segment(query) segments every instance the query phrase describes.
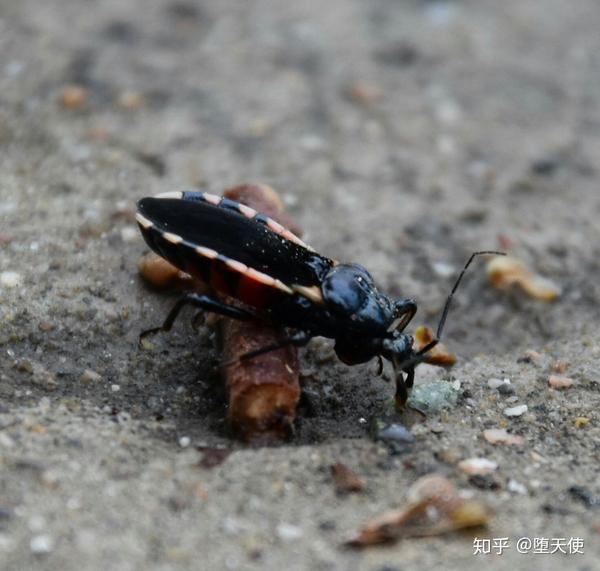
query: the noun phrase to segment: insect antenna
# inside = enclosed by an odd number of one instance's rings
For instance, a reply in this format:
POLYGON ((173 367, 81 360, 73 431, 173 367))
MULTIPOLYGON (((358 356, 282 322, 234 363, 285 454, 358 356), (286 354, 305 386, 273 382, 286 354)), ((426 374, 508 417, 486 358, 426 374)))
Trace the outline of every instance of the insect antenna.
POLYGON ((446 300, 438 325, 435 338, 416 353, 417 357, 425 354, 438 344, 441 338, 449 311, 453 297, 459 286, 466 271, 476 257, 483 255, 498 255, 503 256, 507 253, 495 251, 478 251, 472 253, 459 275, 452 288, 446 300))

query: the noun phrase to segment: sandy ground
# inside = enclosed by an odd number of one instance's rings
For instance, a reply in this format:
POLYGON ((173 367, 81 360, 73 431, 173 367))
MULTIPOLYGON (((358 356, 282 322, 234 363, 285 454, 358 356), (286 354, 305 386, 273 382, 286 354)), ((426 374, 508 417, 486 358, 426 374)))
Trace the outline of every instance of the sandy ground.
POLYGON ((288 569, 389 571, 431 569, 600 569, 599 423, 600 197, 597 158, 600 154, 600 9, 596 0, 410 1, 375 0, 170 2, 155 0, 2 0, 0 7, 0 562, 1 570, 288 569), (331 358, 331 343, 317 340, 302 352, 302 382, 312 405, 301 407, 294 441, 278 447, 249 448, 233 440, 227 429, 215 366, 218 357, 207 329, 195 334, 184 318, 171 335, 156 338, 154 351, 138 351, 138 332, 160 322, 175 298, 150 292, 136 276, 136 261, 145 249, 130 216, 136 198, 163 191, 194 187, 215 192, 245 181, 263 182, 279 189, 310 243, 330 257, 367 264, 384 291, 419 299, 419 321, 434 324, 454 276, 471 250, 502 246, 563 288, 560 300, 551 304, 490 288, 481 263, 469 275, 449 320, 446 341, 461 359, 451 372, 422 367, 416 382, 440 378, 461 382, 458 405, 411 427, 417 442, 398 455, 368 438, 366 420, 381 410, 393 389, 368 365, 348 368, 331 358), (405 540, 392 546, 350 552, 339 544, 366 518, 405 501, 405 490, 424 473, 442 473, 496 511, 485 537, 508 537, 511 547, 501 555, 475 555, 469 533, 405 540), (516 539, 582 537, 585 554, 524 555, 517 552, 516 539), (499 463, 489 490, 475 486, 455 464, 478 455, 499 463), (328 469, 341 460, 367 482, 365 493, 338 497, 328 469), (481 438, 483 429, 503 426, 527 439, 523 446, 493 446, 481 438), (199 466, 199 445, 233 448, 227 460, 211 469, 199 466), (560 365, 576 383, 566 391, 550 390, 546 379, 560 365), (510 378, 513 395, 488 388, 489 378, 510 378), (527 414, 507 420, 504 408, 527 403, 527 414), (85 98, 62 90, 73 83, 86 89, 85 98), (538 351, 540 359, 523 360, 526 350, 538 351))

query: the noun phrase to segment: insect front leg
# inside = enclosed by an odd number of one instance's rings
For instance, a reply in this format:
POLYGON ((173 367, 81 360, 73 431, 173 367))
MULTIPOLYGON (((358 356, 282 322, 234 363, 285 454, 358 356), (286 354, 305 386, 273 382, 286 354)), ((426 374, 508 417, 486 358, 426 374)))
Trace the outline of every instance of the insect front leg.
POLYGON ((259 318, 254 312, 224 303, 210 296, 192 293, 185 295, 179 299, 170 311, 165 320, 161 326, 143 331, 139 337, 140 345, 145 338, 161 331, 170 331, 173 325, 180 313, 183 307, 187 305, 192 305, 206 311, 214 313, 231 318, 245 321, 259 318))
POLYGON ((396 390, 394 398, 396 407, 398 409, 404 408, 407 402, 409 390, 413 386, 415 373, 414 366, 405 371, 398 371, 396 377, 396 390), (406 377, 404 376, 404 372, 406 372, 406 377))

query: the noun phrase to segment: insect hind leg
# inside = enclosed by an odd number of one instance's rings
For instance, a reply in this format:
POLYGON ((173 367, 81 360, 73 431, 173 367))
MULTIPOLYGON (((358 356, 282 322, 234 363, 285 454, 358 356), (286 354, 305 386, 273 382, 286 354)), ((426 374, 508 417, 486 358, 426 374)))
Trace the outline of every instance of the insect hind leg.
POLYGON ((234 319, 245 321, 253 319, 257 319, 258 316, 252 311, 224 303, 210 296, 192 293, 185 295, 178 300, 169 313, 161 326, 143 331, 138 338, 140 346, 145 338, 162 331, 170 331, 181 311, 186 305, 192 305, 206 311, 214 313, 234 319))

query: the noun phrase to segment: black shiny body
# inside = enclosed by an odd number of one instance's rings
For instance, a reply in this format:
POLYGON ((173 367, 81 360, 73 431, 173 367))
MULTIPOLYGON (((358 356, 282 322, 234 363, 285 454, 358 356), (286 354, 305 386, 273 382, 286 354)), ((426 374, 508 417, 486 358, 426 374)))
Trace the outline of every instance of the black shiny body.
POLYGON ((249 358, 288 344, 302 345, 316 335, 334 339, 337 356, 347 364, 363 363, 375 357, 390 359, 396 372, 397 402, 403 404, 414 379, 414 367, 424 360, 424 355, 438 342, 452 296, 462 276, 476 253, 470 258, 448 298, 438 329, 437 338, 417 352, 413 348, 413 338, 403 332, 418 308, 411 298, 392 299, 379 291, 367 269, 357 264, 340 264, 317 253, 279 224, 252 209, 231 200, 200 192, 168 193, 139 201, 137 219, 144 238, 153 250, 180 269, 203 280, 221 294, 237 300, 242 303, 229 303, 206 295, 191 294, 181 300, 170 313, 162 327, 147 331, 169 330, 182 306, 188 304, 238 319, 254 319, 294 330, 278 343, 243 356, 249 358))

